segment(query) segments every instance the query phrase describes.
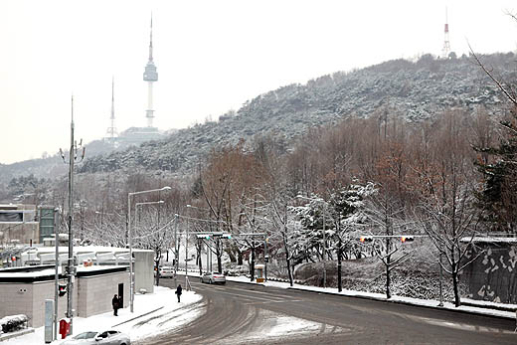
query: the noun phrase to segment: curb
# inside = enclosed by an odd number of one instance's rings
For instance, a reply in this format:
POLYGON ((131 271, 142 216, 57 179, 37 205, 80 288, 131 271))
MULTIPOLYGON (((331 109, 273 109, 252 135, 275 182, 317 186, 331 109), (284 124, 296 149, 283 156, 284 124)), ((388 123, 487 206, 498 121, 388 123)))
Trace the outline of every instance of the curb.
POLYGON ((34 328, 30 328, 28 329, 27 329, 11 333, 6 333, 0 336, 0 342, 8 340, 16 337, 35 332, 35 330, 34 328))
MULTIPOLYGON (((301 288, 295 287, 287 287, 290 289, 299 291, 312 292, 330 295, 346 297, 353 298, 358 298, 365 299, 382 302, 402 304, 416 307, 420 307, 454 312, 467 314, 471 314, 488 317, 497 318, 508 320, 515 320, 514 316, 508 316, 487 314, 480 311, 472 311, 468 310, 454 309, 442 307, 429 305, 423 305, 404 301, 398 300, 393 300, 381 299, 370 296, 366 296, 356 295, 353 296, 342 294, 324 291, 319 291, 309 290, 301 288)), ((493 308, 483 308, 487 310, 491 310, 493 308)))
POLYGON ((127 323, 135 320, 139 318, 150 314, 163 308, 165 307, 163 306, 145 313, 132 318, 117 324, 110 327, 116 327, 127 323))

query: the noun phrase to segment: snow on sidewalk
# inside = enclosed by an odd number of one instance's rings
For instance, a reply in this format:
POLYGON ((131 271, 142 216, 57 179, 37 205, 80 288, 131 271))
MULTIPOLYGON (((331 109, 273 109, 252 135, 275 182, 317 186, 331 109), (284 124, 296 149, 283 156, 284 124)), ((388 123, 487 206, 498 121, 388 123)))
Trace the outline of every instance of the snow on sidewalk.
POLYGON ((249 278, 241 276, 237 277, 227 277, 227 281, 232 281, 269 286, 273 287, 294 289, 346 296, 351 297, 359 297, 385 301, 396 302, 418 306, 429 307, 459 311, 482 315, 493 316, 511 319, 516 319, 516 312, 493 309, 489 308, 498 305, 498 306, 517 307, 517 305, 511 305, 500 303, 477 301, 467 299, 463 299, 471 303, 476 304, 480 307, 472 306, 465 306, 455 307, 453 303, 445 302, 443 307, 438 307, 439 300, 429 300, 398 296, 393 296, 388 301, 385 294, 373 293, 360 291, 344 290, 340 293, 334 288, 326 288, 296 284, 290 287, 289 283, 285 282, 270 281, 263 283, 250 282, 249 278))
MULTIPOLYGON (((118 316, 114 316, 112 311, 102 314, 95 315, 87 318, 78 317, 74 318, 74 335, 87 331, 102 331, 111 329, 120 331, 129 335, 132 342, 133 341, 166 332, 181 326, 189 322, 199 316, 204 310, 195 307, 196 302, 200 301, 202 296, 191 291, 182 290, 181 303, 178 303, 174 290, 164 287, 158 287, 154 286, 154 293, 135 295, 134 309, 134 313, 131 313, 129 307, 123 309, 119 309, 118 316), (134 319, 135 317, 146 314, 154 310, 157 310, 145 316, 134 319)), ((39 327, 32 333, 8 340, 1 344, 9 345, 44 344, 44 327, 39 327)), ((51 343, 54 344, 60 344, 64 340, 58 340, 51 343)))

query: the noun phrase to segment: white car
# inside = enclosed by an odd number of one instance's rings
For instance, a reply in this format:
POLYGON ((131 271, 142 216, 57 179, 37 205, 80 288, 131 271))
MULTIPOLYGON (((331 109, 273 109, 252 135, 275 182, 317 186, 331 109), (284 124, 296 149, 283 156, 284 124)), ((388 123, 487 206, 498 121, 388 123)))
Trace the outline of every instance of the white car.
POLYGON ((216 283, 223 284, 223 286, 226 282, 226 277, 222 274, 218 272, 206 272, 201 278, 201 282, 204 283, 214 284, 216 283))
POLYGON ((174 275, 174 268, 170 266, 162 266, 159 271, 160 273, 160 277, 165 278, 172 278, 174 275))
POLYGON ((118 331, 112 330, 101 332, 95 332, 93 331, 80 333, 72 338, 61 343, 63 345, 88 345, 92 344, 105 345, 130 345, 130 340, 129 336, 125 334, 118 331))

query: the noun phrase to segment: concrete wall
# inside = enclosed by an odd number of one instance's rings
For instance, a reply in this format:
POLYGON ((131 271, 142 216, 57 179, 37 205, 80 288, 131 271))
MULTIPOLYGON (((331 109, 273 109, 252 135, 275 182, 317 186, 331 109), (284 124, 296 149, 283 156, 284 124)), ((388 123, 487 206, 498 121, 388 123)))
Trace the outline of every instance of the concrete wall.
MULTIPOLYGON (((0 318, 6 316, 18 314, 24 314, 28 316, 29 320, 29 326, 36 327, 44 326, 45 312, 45 299, 54 299, 54 281, 40 281, 42 282, 26 283, 4 282, 0 283, 0 318)), ((58 298, 58 319, 65 317, 66 307, 66 295, 58 298)))
POLYGON ((512 244, 497 243, 493 244, 481 244, 477 250, 470 253, 472 258, 483 250, 485 251, 465 269, 461 278, 467 285, 469 289, 469 297, 473 299, 515 304, 517 303, 517 244, 512 244))
MULTIPOLYGON (((54 290, 54 281, 42 281, 38 282, 34 282, 33 285, 32 308, 32 323, 30 323, 32 327, 37 327, 44 326, 45 320, 45 300, 50 299, 54 300, 55 295, 54 290)), ((58 297, 58 311, 57 320, 66 317, 67 305, 67 297, 66 293, 63 297, 58 297)), ((73 309, 77 309, 77 298, 78 294, 76 289, 74 290, 73 305, 73 309)), ((60 283, 66 284, 66 280, 60 280, 60 283)))
POLYGON ((112 306, 111 302, 114 295, 118 293, 118 284, 124 284, 124 307, 129 306, 129 275, 127 271, 124 272, 117 272, 91 276, 81 277, 78 279, 77 288, 79 295, 78 306, 76 315, 82 317, 88 317, 97 314, 112 311, 112 306))
POLYGON ((33 317, 32 313, 33 305, 33 284, 2 282, 0 285, 0 318, 6 316, 18 314, 26 314, 29 318, 29 325, 32 325, 32 321, 33 317))
MULTIPOLYGON (((124 284, 124 307, 129 306, 129 277, 128 270, 124 271, 119 271, 76 277, 74 287, 73 305, 75 310, 74 317, 87 317, 97 314, 112 311, 112 306, 111 301, 114 295, 118 293, 118 284, 124 284)), ((24 314, 28 316, 29 320, 29 326, 36 327, 43 326, 45 321, 45 299, 54 299, 54 280, 42 280, 27 283, 17 282, 0 282, 0 318, 6 316, 18 314, 24 314)), ((67 309, 67 294, 58 298, 58 320, 64 317, 67 309)), ((66 283, 66 280, 60 279, 60 283, 66 283)))
POLYGON ((137 250, 133 252, 135 260, 134 266, 135 282, 135 292, 138 293, 141 289, 145 289, 149 293, 154 292, 154 252, 150 250, 137 250))

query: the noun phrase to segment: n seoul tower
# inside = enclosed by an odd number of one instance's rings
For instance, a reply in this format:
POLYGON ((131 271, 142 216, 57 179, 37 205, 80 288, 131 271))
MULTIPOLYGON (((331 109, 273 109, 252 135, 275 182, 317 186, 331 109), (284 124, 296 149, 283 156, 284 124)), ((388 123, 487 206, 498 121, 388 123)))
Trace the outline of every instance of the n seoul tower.
POLYGON ((149 55, 149 59, 146 66, 145 65, 145 70, 143 76, 143 80, 148 83, 148 106, 146 111, 147 125, 149 127, 153 127, 154 110, 153 107, 153 83, 157 81, 158 77, 156 65, 154 64, 153 57, 152 27, 152 15, 151 17, 150 34, 149 55))

